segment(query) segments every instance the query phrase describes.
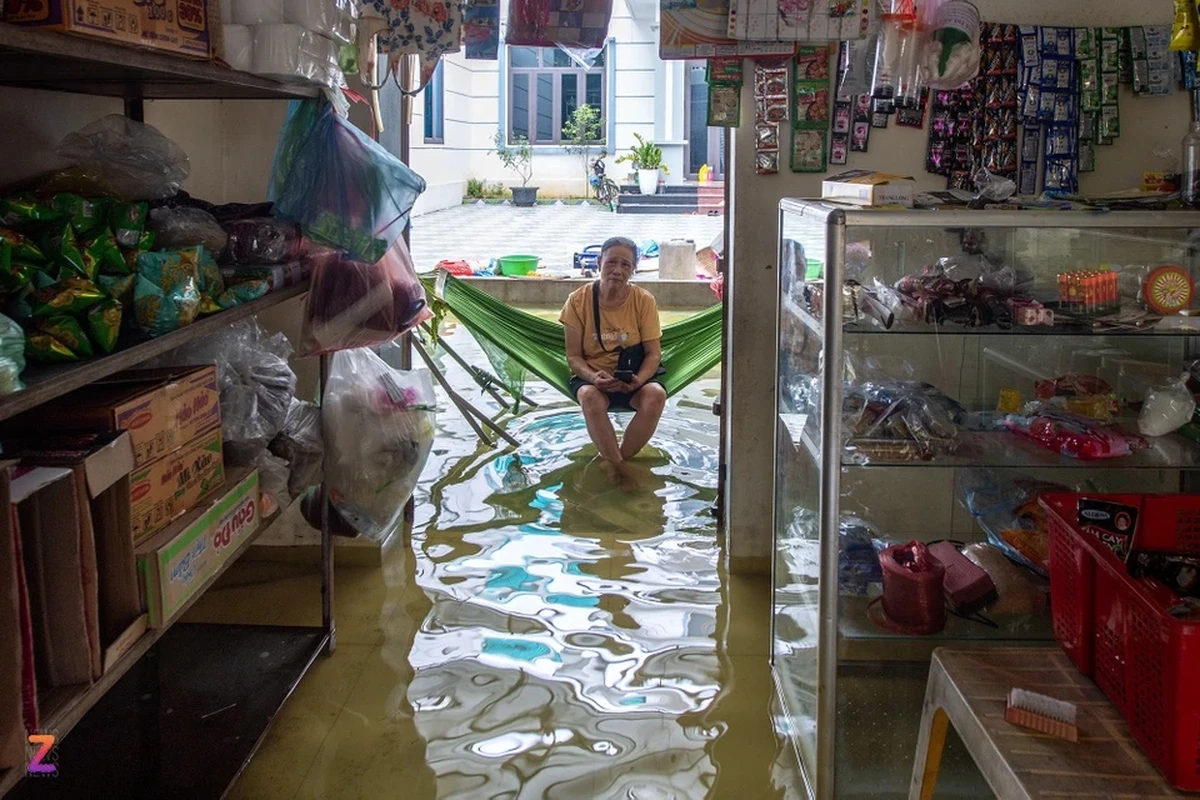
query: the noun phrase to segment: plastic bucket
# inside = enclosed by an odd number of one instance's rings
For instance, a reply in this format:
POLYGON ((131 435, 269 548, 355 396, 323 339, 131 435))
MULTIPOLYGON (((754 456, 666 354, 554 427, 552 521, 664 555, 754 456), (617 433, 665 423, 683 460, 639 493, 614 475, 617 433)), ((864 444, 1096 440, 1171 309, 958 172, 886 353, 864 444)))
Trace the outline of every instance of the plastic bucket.
POLYGON ((498 258, 500 274, 507 276, 519 276, 528 275, 536 272, 540 258, 532 255, 509 255, 498 258))

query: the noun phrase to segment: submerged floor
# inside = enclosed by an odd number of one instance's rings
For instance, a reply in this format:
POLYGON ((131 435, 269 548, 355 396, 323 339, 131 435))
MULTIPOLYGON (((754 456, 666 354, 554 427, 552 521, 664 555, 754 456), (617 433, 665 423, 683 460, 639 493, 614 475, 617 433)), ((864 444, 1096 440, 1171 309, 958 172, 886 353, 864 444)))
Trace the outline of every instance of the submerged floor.
MULTIPOLYGON (((448 410, 439 417, 441 433, 418 493, 418 519, 410 539, 387 551, 384 568, 339 566, 336 587, 338 650, 306 676, 231 794, 240 798, 340 797, 469 798, 780 798, 797 796, 790 749, 775 736, 768 652, 769 597, 765 579, 730 578, 718 566, 722 557, 710 509, 715 497, 717 423, 710 410, 718 380, 710 376, 673 398, 651 452, 641 461, 642 485, 635 492, 612 488, 594 463, 581 416, 544 385, 531 383, 528 392, 544 406, 508 424, 524 447, 505 456, 479 449, 466 426, 448 410)), ((199 603, 190 618, 313 624, 319 617, 318 581, 311 566, 245 561, 199 603)), ((472 358, 479 353, 463 333, 449 339, 472 358)), ((466 376, 448 364, 452 379, 462 386, 466 376)))

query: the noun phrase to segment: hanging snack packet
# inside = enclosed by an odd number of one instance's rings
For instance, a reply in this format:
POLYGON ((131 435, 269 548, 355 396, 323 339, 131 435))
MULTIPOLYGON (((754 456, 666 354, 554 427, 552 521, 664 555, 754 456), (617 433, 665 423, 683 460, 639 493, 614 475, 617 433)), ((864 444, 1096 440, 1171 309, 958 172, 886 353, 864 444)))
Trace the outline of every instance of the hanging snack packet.
POLYGON ((32 317, 47 317, 59 314, 80 314, 104 298, 104 294, 94 283, 78 278, 68 278, 45 288, 36 290, 32 298, 32 317))
POLYGON ((87 272, 82 253, 78 246, 72 225, 66 221, 55 223, 46 233, 42 244, 45 253, 60 270, 65 269, 68 273, 91 279, 96 276, 87 272))
POLYGON ((20 234, 7 228, 0 227, 0 247, 6 245, 10 248, 13 259, 33 263, 43 263, 46 259, 44 254, 38 246, 20 234))
POLYGON ((72 227, 77 234, 85 236, 89 235, 103 226, 107 223, 109 209, 112 201, 108 198, 86 199, 78 195, 67 193, 55 194, 51 201, 51 207, 69 220, 72 227))
POLYGON ((111 352, 115 349, 121 328, 123 308, 121 303, 113 299, 106 299, 95 305, 87 311, 87 319, 88 327, 91 338, 106 354, 111 352))
POLYGON ((49 334, 37 332, 32 332, 27 335, 25 353, 30 360, 45 364, 73 363, 81 359, 65 345, 49 334))
POLYGON ((1193 0, 1175 0, 1174 5, 1175 14, 1169 47, 1171 51, 1194 51, 1200 48, 1200 37, 1196 34, 1199 26, 1198 22, 1197 3, 1193 0))
POLYGON ((144 232, 148 211, 147 203, 143 202, 113 204, 109 216, 109 222, 118 244, 122 247, 126 248, 149 249, 139 247, 141 238, 144 232))
POLYGON ((93 239, 81 244, 81 250, 85 269, 92 279, 101 272, 119 274, 128 272, 128 268, 124 257, 121 252, 111 231, 105 229, 93 239))
POLYGON ((36 324, 36 328, 39 332, 49 335, 65 346, 80 359, 91 358, 94 352, 90 341, 77 320, 72 316, 65 314, 60 314, 39 319, 36 324))
POLYGON ((52 221, 61 216, 58 212, 37 202, 32 196, 26 195, 0 199, 0 224, 13 228, 22 229, 52 221))
POLYGON ((131 300, 135 277, 134 275, 101 275, 98 279, 98 285, 110 298, 124 302, 131 300))
POLYGON ((198 284, 198 248, 176 252, 148 252, 139 254, 137 262, 138 267, 134 290, 134 306, 135 318, 140 328, 153 338, 193 323, 201 306, 198 284))

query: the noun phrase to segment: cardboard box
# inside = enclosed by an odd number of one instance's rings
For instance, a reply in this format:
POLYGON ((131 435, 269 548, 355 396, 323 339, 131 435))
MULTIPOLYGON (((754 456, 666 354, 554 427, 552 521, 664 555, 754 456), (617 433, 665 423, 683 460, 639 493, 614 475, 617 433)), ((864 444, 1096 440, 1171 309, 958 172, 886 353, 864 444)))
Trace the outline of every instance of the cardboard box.
MULTIPOLYGON (((23 768, 27 762, 27 748, 23 697, 27 679, 32 681, 32 675, 27 672, 25 662, 26 644, 31 642, 31 633, 28 629, 28 611, 20 553, 11 514, 0 514, 0 769, 23 768)), ((7 505, 9 497, 9 468, 0 468, 0 501, 7 505)))
POLYGON ((147 465, 136 468, 130 476, 130 501, 131 527, 134 543, 140 542, 190 509, 201 500, 219 490, 225 480, 220 426, 205 432, 175 451, 147 465))
POLYGON ((825 179, 822 183, 822 199, 858 205, 875 206, 900 205, 908 208, 912 208, 915 185, 913 178, 863 170, 851 170, 825 179))
POLYGON ((162 532, 137 548, 138 572, 144 588, 149 626, 156 629, 171 619, 199 589, 257 530, 261 521, 259 510, 259 486, 257 469, 233 471, 218 498, 194 510, 162 532))
POLYGON ((8 22, 169 51, 205 59, 211 58, 213 53, 209 22, 209 7, 205 0, 91 0, 4 0, 5 17, 8 22))
POLYGON ((39 695, 54 687, 90 683, 92 674, 87 622, 85 612, 82 540, 76 502, 77 489, 73 470, 54 467, 21 467, 13 471, 10 493, 16 509, 32 626, 34 660, 39 695))
POLYGON ((134 467, 133 447, 128 432, 118 431, 98 434, 83 434, 42 437, 30 442, 4 441, 4 453, 19 456, 24 464, 70 467, 75 474, 81 525, 86 617, 94 678, 108 671, 146 629, 137 578, 130 514, 130 473, 134 467))
POLYGON ((170 453, 220 423, 219 392, 215 366, 200 366, 126 371, 46 404, 20 417, 5 428, 14 436, 22 436, 30 429, 72 432, 129 431, 133 444, 136 466, 141 467, 170 453))

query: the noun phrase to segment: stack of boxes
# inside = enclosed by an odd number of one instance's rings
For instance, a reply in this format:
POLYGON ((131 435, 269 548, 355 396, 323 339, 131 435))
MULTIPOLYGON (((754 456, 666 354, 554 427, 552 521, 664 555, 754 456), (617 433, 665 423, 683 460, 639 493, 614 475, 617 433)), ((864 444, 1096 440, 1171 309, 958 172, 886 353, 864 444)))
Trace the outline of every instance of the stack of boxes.
POLYGON ((357 3, 352 0, 222 0, 221 12, 223 31, 223 47, 220 56, 233 68, 280 80, 305 82, 334 87, 343 84, 343 75, 339 65, 339 53, 342 47, 354 44, 356 35, 357 3))

